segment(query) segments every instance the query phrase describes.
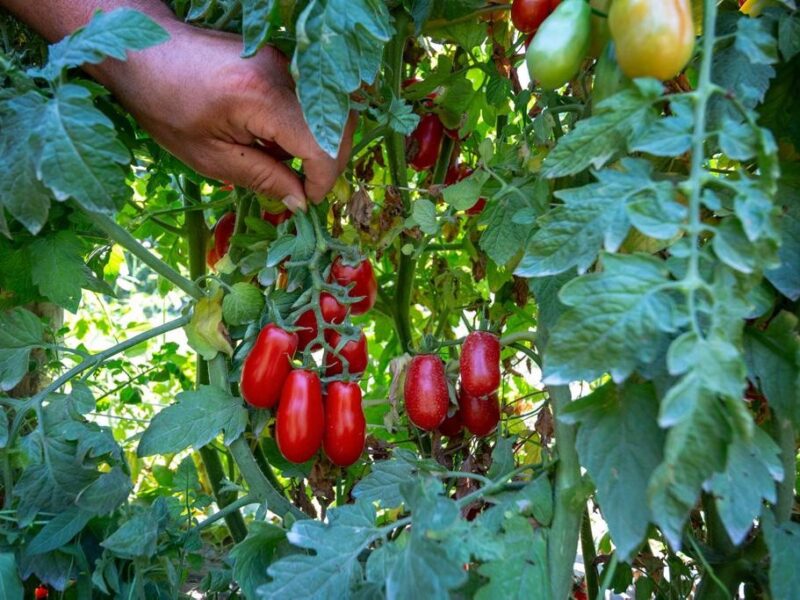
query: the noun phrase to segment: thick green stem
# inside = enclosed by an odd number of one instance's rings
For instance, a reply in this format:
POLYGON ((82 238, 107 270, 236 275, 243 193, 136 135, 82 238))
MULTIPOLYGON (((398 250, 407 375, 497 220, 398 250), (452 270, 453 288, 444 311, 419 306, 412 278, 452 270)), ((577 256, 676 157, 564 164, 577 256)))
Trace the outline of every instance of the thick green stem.
POLYGON ((777 522, 781 523, 787 521, 791 518, 795 498, 796 464, 797 451, 796 440, 796 433, 791 420, 781 418, 775 415, 774 420, 773 435, 781 450, 781 457, 784 473, 783 481, 778 486, 777 500, 773 508, 773 512, 777 522))
MULTIPOLYGON (((247 528, 241 513, 237 510, 227 510, 225 509, 237 501, 237 492, 222 490, 225 473, 221 460, 216 450, 210 445, 206 445, 199 450, 208 478, 218 505, 225 512, 223 516, 233 539, 237 542, 243 541, 247 534, 247 528)), ((186 228, 188 235, 190 278, 195 281, 205 275, 206 265, 206 225, 201 211, 186 211, 186 228)), ((197 185, 187 180, 183 186, 187 196, 186 200, 187 204, 194 204, 199 202, 200 196, 197 185)), ((197 385, 203 385, 208 384, 208 370, 205 362, 198 354, 197 359, 197 385)))
POLYGON ((558 417, 571 401, 570 389, 566 386, 554 386, 548 388, 553 415, 558 462, 556 466, 555 499, 554 515, 548 542, 548 558, 551 583, 551 596, 553 600, 564 600, 570 597, 572 587, 573 569, 576 556, 584 502, 579 489, 581 478, 578 456, 575 445, 576 427, 562 422, 558 417))
POLYGON ((91 222, 105 233, 115 242, 136 256, 156 272, 195 299, 200 299, 203 294, 199 287, 184 277, 174 269, 156 256, 146 248, 127 231, 111 219, 103 215, 87 211, 85 213, 91 222))
POLYGON ((581 546, 585 571, 585 578, 588 598, 596 598, 598 593, 599 587, 598 574, 596 564, 596 552, 591 525, 591 519, 590 512, 587 505, 584 510, 581 528, 581 546))

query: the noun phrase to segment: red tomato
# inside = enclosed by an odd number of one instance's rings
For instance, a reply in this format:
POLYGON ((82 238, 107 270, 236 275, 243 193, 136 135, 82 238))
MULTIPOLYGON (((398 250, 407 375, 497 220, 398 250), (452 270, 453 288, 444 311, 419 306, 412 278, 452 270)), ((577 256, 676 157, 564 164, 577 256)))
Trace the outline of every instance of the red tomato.
POLYGON ((474 171, 469 166, 464 163, 460 163, 451 165, 446 174, 444 185, 452 185, 470 176, 474 171))
POLYGON ((511 19, 513 24, 516 29, 524 33, 533 33, 554 9, 558 2, 553 2, 553 0, 513 0, 511 10, 511 19))
POLYGON ((442 435, 449 437, 454 437, 460 434, 463 428, 463 423, 460 410, 457 410, 453 415, 446 418, 439 427, 438 430, 442 435))
POLYGON ((406 374, 404 393, 407 414, 412 423, 421 429, 432 431, 441 425, 446 418, 449 405, 449 394, 444 363, 437 355, 418 355, 412 359, 406 374))
POLYGON ((217 252, 216 245, 212 245, 207 251, 207 256, 206 256, 208 268, 214 269, 216 264, 221 258, 217 252))
POLYGON ((459 395, 459 409, 464 426, 473 434, 479 437, 486 436, 494 430, 499 422, 500 418, 500 412, 497 394, 492 394, 487 397, 481 398, 471 395, 462 388, 459 395))
POLYGON ((341 382, 337 381, 328 385, 325 406, 325 430, 323 442, 323 448, 326 455, 333 464, 344 467, 349 466, 357 461, 364 449, 366 432, 366 423, 362 405, 362 392, 358 384, 354 382, 341 382))
POLYGON ((49 595, 48 587, 42 584, 35 588, 35 599, 40 600, 47 599, 49 595))
POLYGON ((415 170, 420 171, 432 168, 436 164, 440 151, 444 131, 444 127, 438 116, 434 114, 426 114, 421 119, 416 129, 407 139, 407 154, 408 162, 415 170))
POLYGON ((270 223, 276 227, 290 218, 292 215, 291 210, 287 209, 278 213, 273 213, 266 210, 261 210, 261 219, 270 223))
POLYGON ((350 305, 351 314, 358 315, 366 313, 374 306, 377 296, 378 285, 370 260, 365 259, 356 266, 350 266, 344 263, 340 257, 335 260, 331 268, 330 279, 343 286, 347 286, 353 283, 355 284, 349 292, 351 298, 360 298, 362 299, 350 305))
POLYGON ((230 247, 230 240, 234 231, 236 219, 236 213, 232 212, 227 212, 218 221, 214 229, 215 248, 219 257, 222 258, 227 254, 230 247))
POLYGON ((321 383, 316 373, 305 370, 294 370, 287 377, 282 389, 276 419, 276 442, 283 456, 292 463, 303 463, 313 457, 321 445, 324 433, 324 412, 321 383))
POLYGON ((500 346, 498 337, 488 331, 476 331, 469 334, 464 342, 460 359, 460 370, 462 385, 465 391, 472 396, 484 397, 496 391, 500 384, 500 346))
MULTIPOLYGON (((348 361, 349 375, 355 375, 363 373, 366 369, 368 363, 367 342, 365 335, 362 330, 359 340, 347 342, 339 352, 342 357, 348 361)), ((326 353, 324 358, 325 370, 325 376, 330 377, 343 373, 344 369, 342 361, 337 356, 326 353)), ((326 332, 326 340, 332 347, 337 348, 342 336, 337 331, 326 332)))
POLYGON ((466 214, 472 216, 477 215, 481 213, 485 207, 486 203, 486 198, 480 197, 474 206, 466 210, 466 214))
MULTIPOLYGON (((330 294, 323 291, 320 295, 320 306, 322 318, 326 323, 335 324, 341 324, 346 318, 347 310, 345 306, 340 303, 330 294)), ((295 326, 305 328, 296 332, 299 338, 298 351, 302 351, 317 337, 318 331, 318 324, 313 311, 309 310, 302 314, 297 320, 295 326)))
POLYGON ((225 181, 223 181, 223 185, 220 188, 221 191, 231 192, 234 190, 234 186, 231 182, 225 181))
POLYGON ((240 390, 243 398, 251 405, 257 408, 272 408, 279 399, 284 382, 292 369, 291 360, 297 349, 298 337, 295 333, 289 333, 274 324, 269 324, 261 330, 251 351, 245 359, 243 364, 240 385, 240 390))

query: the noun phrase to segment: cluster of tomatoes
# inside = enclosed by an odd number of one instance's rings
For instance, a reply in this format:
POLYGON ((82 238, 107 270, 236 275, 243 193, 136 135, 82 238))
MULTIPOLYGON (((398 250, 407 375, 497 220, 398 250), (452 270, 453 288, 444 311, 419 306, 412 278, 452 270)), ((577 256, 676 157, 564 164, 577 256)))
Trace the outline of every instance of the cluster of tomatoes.
POLYGON ((406 374, 404 393, 406 411, 412 423, 421 429, 431 431, 437 430, 443 435, 450 437, 458 436, 464 427, 474 435, 481 437, 490 434, 497 426, 501 417, 497 392, 501 383, 500 360, 500 342, 497 336, 487 331, 476 331, 469 334, 464 341, 460 358, 460 376, 461 382, 458 392, 458 406, 452 411, 450 405, 450 393, 445 364, 436 354, 417 355, 412 359, 406 374))
MULTIPOLYGON (((428 112, 422 115, 416 129, 406 138, 406 150, 408 163, 416 172, 433 169, 440 155, 442 143, 446 135, 457 142, 461 141, 458 130, 446 128, 438 115, 432 112, 428 112)), ((474 172, 468 165, 454 161, 449 166, 444 182, 447 186, 452 185, 468 177, 474 172)), ((476 204, 466 210, 466 215, 476 215, 481 213, 486 203, 486 198, 480 198, 476 204)), ((430 109, 438 94, 434 92, 427 96, 423 104, 423 108, 430 109)), ((415 77, 404 82, 404 88, 420 82, 415 77)))
POLYGON ((597 57, 611 38, 615 46, 616 59, 623 73, 629 77, 653 77, 663 80, 672 78, 682 71, 692 56, 695 38, 691 0, 672 0, 668 2, 655 2, 651 0, 580 0, 513 0, 511 11, 512 22, 519 31, 528 35, 526 56, 529 73, 543 89, 552 90, 562 87, 577 75, 586 56, 597 57))
MULTIPOLYGON (((358 459, 364 449, 366 424, 362 406, 362 393, 358 382, 337 380, 329 382, 323 395, 323 384, 316 370, 294 368, 292 360, 298 352, 302 352, 317 339, 321 326, 326 344, 336 352, 324 352, 323 362, 326 378, 345 374, 349 377, 360 375, 366 369, 368 360, 366 339, 362 331, 357 341, 349 341, 342 345, 340 332, 328 327, 344 323, 349 309, 326 291, 319 295, 319 311, 324 323, 318 323, 315 310, 311 309, 301 314, 292 328, 284 328, 274 323, 267 324, 260 332, 242 367, 239 391, 247 403, 259 409, 273 409, 277 406, 275 432, 278 448, 286 459, 295 463, 303 463, 312 458, 321 446, 331 462, 339 466, 349 466, 358 459)), ((355 300, 349 304, 350 315, 364 314, 372 308, 377 296, 377 283, 371 263, 366 259, 354 265, 346 264, 340 256, 331 265, 329 280, 349 289, 348 295, 355 300)))

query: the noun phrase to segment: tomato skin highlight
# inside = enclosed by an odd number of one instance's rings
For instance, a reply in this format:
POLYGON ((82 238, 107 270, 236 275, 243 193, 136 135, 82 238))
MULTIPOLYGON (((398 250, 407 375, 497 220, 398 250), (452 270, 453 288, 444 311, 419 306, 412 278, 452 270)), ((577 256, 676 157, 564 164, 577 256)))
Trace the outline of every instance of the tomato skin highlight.
POLYGON ((463 422, 459 408, 453 415, 446 418, 438 428, 439 433, 443 435, 443 436, 452 437, 458 436, 463 430, 463 422))
MULTIPOLYGON (((318 324, 315 316, 313 310, 308 310, 301 315, 294 324, 298 327, 304 328, 297 331, 298 339, 298 351, 304 351, 309 344, 318 336, 318 324)), ((347 311, 346 307, 340 303, 330 294, 323 291, 320 295, 320 311, 324 322, 331 324, 340 324, 345 320, 347 311)))
POLYGON ((281 453, 289 462, 300 463, 308 461, 319 449, 322 443, 324 432, 324 408, 322 400, 322 388, 320 380, 316 373, 305 370, 294 370, 287 377, 282 389, 276 417, 276 442, 281 453))
POLYGON ((659 2, 653 2, 649 0, 614 0, 609 11, 608 24, 616 47, 617 59, 623 72, 629 77, 654 77, 661 80, 667 80, 679 74, 684 68, 692 57, 695 41, 695 31, 692 16, 691 0, 663 0, 659 2))
POLYGON ((591 9, 586 0, 565 0, 545 19, 528 48, 526 57, 528 69, 532 79, 536 79, 544 90, 554 90, 568 83, 578 72, 589 47, 591 19, 591 9))
POLYGON ((552 0, 513 0, 511 8, 511 19, 512 23, 517 30, 523 33, 530 34, 537 30, 542 23, 553 10, 552 0))
POLYGON ((418 171, 430 169, 435 165, 439 155, 444 132, 444 127, 438 116, 434 114, 426 114, 421 118, 417 127, 407 139, 408 157, 408 162, 411 167, 418 171))
POLYGON ((358 315, 368 312, 374 305, 377 298, 378 285, 370 259, 365 259, 355 267, 347 265, 338 257, 331 266, 330 279, 343 286, 355 283, 354 287, 349 292, 349 297, 362 299, 349 305, 351 314, 358 315))
POLYGON ((485 397, 499 389, 501 376, 500 369, 500 343, 496 335, 486 331, 475 331, 468 335, 463 345, 460 360, 460 370, 462 387, 470 395, 478 397, 485 397))
MULTIPOLYGON (((339 352, 341 356, 349 362, 349 375, 357 375, 362 373, 366 370, 368 363, 367 341, 365 335, 362 331, 358 340, 347 342, 339 352)), ((335 355, 326 353, 324 358, 325 370, 325 376, 330 377, 341 374, 344 370, 344 366, 341 360, 335 355)), ((330 331, 326 333, 326 340, 332 347, 337 348, 342 336, 338 332, 330 331)))
POLYGON ((356 462, 363 452, 366 436, 366 422, 362 406, 362 392, 360 386, 354 382, 344 382, 336 381, 328 385, 325 406, 325 431, 323 441, 323 450, 330 461, 337 466, 346 467, 356 462))
POLYGON ((437 355, 418 355, 412 359, 406 374, 404 389, 405 405, 409 418, 414 425, 423 430, 433 431, 442 424, 446 417, 449 406, 449 394, 444 363, 437 355))
POLYGON ((496 392, 486 397, 482 398, 471 395, 462 387, 459 396, 459 409, 464 426, 474 435, 479 437, 483 437, 494 431, 498 424, 500 419, 500 412, 498 398, 496 392))
POLYGON ((222 258, 228 253, 230 246, 230 240, 234 232, 236 219, 236 212, 228 212, 223 215, 216 224, 214 231, 215 248, 219 257, 222 258))
POLYGON ((240 383, 241 394, 247 403, 256 408, 272 408, 280 398, 282 386, 292 370, 291 360, 297 350, 298 340, 298 335, 286 331, 274 324, 269 324, 261 330, 252 349, 244 361, 240 383))

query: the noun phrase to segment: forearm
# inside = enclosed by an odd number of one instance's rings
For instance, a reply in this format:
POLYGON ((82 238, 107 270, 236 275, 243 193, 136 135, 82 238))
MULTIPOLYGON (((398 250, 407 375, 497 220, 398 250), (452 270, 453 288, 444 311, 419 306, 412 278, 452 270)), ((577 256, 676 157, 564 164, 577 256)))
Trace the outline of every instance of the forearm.
POLYGON ((0 7, 5 8, 18 18, 26 23, 51 43, 57 41, 88 22, 97 10, 110 11, 116 8, 125 7, 133 8, 147 14, 166 27, 170 21, 175 21, 175 17, 167 6, 159 0, 0 0, 0 7))

